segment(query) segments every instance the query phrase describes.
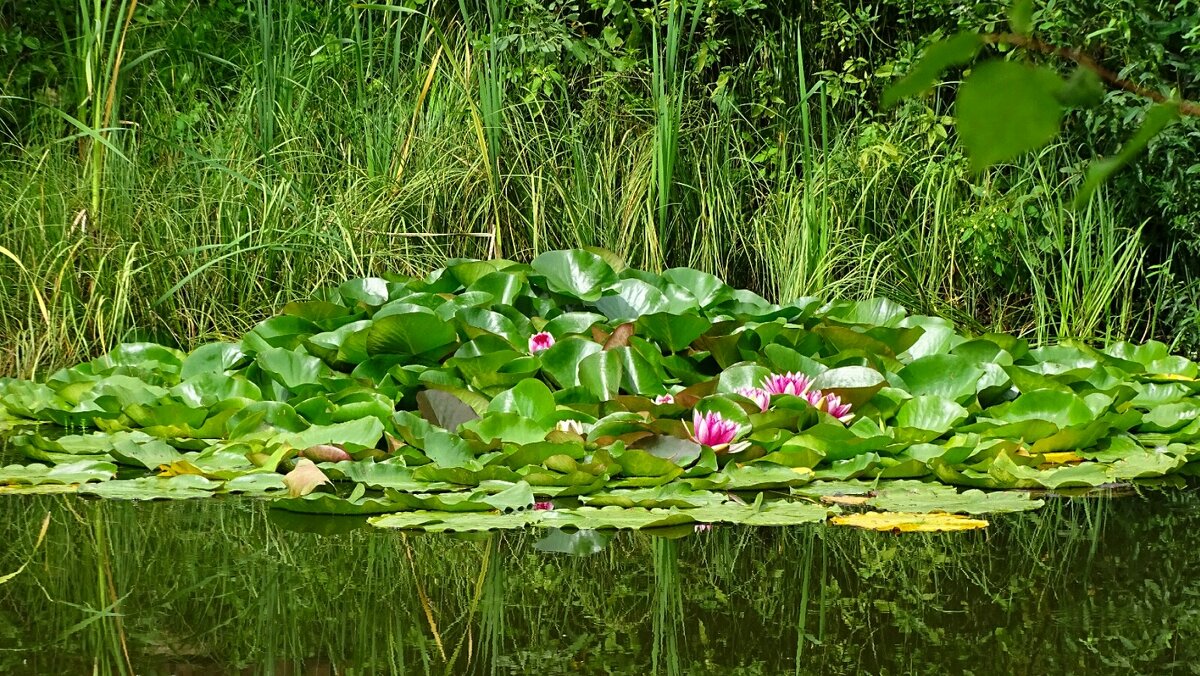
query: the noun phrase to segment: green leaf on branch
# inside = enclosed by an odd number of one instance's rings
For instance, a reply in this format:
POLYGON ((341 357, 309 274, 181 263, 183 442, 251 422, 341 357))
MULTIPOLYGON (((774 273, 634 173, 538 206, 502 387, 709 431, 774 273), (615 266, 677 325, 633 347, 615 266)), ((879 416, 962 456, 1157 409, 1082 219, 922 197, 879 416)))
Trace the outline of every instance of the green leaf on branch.
POLYGON ((1064 110, 1056 95, 1063 87, 1062 79, 1052 69, 1013 62, 994 60, 978 65, 960 87, 956 105, 958 135, 968 153, 972 170, 979 171, 991 165, 1011 159, 1021 154, 1044 146, 1058 134, 1064 110))
POLYGON ((1010 26, 1014 33, 1026 36, 1031 35, 1033 28, 1033 0, 1014 0, 1010 8, 1008 17, 1010 26))
POLYGON ((922 57, 913 67, 905 77, 885 90, 882 97, 883 107, 891 107, 901 99, 914 96, 930 89, 938 83, 943 72, 953 66, 966 64, 972 61, 984 44, 981 35, 970 32, 961 32, 947 39, 930 45, 925 51, 922 57))

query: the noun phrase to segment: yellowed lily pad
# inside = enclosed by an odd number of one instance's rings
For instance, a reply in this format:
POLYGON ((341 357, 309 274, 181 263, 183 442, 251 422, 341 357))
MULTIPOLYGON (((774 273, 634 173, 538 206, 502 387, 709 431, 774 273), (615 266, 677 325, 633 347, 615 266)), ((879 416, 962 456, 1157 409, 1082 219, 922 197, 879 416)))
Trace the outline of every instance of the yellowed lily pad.
POLYGON ((872 530, 902 532, 931 532, 969 530, 984 528, 989 525, 989 521, 953 514, 935 513, 878 512, 873 511, 832 517, 831 522, 835 525, 850 526, 872 530))
POLYGON ((871 498, 865 495, 823 495, 820 499, 822 503, 846 506, 858 506, 868 502, 871 498))
POLYGON ((1070 464, 1082 462, 1084 458, 1073 452, 1065 451, 1063 452, 1051 452, 1042 454, 1042 460, 1045 465, 1053 465, 1070 464))

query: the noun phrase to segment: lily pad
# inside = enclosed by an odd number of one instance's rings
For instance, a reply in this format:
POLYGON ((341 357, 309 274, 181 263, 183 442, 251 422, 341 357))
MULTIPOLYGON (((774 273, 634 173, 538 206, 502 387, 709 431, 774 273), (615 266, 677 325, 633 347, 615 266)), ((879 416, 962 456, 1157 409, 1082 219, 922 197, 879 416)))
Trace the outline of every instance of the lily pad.
POLYGON ((871 530, 897 532, 936 532, 970 530, 986 528, 989 524, 987 520, 975 519, 955 514, 930 513, 878 512, 871 512, 850 514, 832 517, 831 521, 834 525, 849 526, 871 530))
POLYGON ((82 485, 79 489, 80 493, 93 495, 104 498, 130 500, 155 500, 160 499, 179 500, 211 497, 222 484, 197 475, 181 475, 170 477, 145 477, 134 479, 111 480, 100 483, 82 485))
POLYGON ((1041 500, 1033 500, 1028 492, 986 492, 976 489, 970 489, 959 493, 955 488, 938 484, 897 482, 901 485, 887 485, 865 503, 869 506, 891 512, 934 512, 976 514, 1025 511, 1039 508, 1045 503, 1041 500))

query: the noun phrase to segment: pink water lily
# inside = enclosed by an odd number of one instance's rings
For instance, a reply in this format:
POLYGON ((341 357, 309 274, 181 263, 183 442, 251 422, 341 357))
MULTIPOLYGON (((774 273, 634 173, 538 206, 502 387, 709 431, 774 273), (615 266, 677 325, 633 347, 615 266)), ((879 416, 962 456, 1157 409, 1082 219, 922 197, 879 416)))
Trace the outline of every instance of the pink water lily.
POLYGON ((529 340, 528 346, 531 353, 537 353, 548 349, 555 344, 555 338, 548 332, 540 332, 533 335, 529 340))
POLYGON ((713 528, 713 525, 709 523, 698 523, 694 525, 694 532, 697 533, 711 532, 713 528))
POLYGON ((834 394, 826 394, 818 408, 825 411, 835 418, 844 423, 848 422, 855 416, 851 412, 851 404, 847 403, 842 403, 839 396, 834 394))
POLYGON ((734 439, 740 430, 740 425, 732 421, 726 420, 720 414, 715 412, 701 413, 697 410, 694 414, 692 438, 698 443, 712 447, 727 445, 734 439))
POLYGON ((674 404, 675 402, 673 395, 669 394, 658 395, 654 398, 653 403, 659 405, 674 404))
POLYGON ((533 502, 533 510, 544 511, 548 511, 554 509, 553 503, 548 501, 542 501, 538 502, 533 502))
POLYGON ((788 372, 784 374, 772 374, 763 381, 762 388, 770 394, 787 394, 797 396, 802 396, 811 388, 812 382, 808 376, 800 373, 788 372))
POLYGON ((737 388, 736 393, 746 397, 754 401, 759 407, 762 412, 767 411, 770 405, 770 393, 763 389, 750 387, 737 388))
POLYGON ((804 394, 803 397, 809 404, 809 405, 819 409, 822 405, 824 398, 824 393, 820 390, 810 390, 804 394))

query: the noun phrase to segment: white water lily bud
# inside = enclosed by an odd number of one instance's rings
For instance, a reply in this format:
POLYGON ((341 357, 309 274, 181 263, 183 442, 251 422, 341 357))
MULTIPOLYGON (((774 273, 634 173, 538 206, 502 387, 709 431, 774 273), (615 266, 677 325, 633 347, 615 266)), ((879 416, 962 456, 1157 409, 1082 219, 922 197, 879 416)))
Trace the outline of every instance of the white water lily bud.
POLYGON ((581 422, 573 419, 559 421, 555 427, 556 430, 564 432, 571 432, 583 436, 584 434, 584 429, 581 422))

